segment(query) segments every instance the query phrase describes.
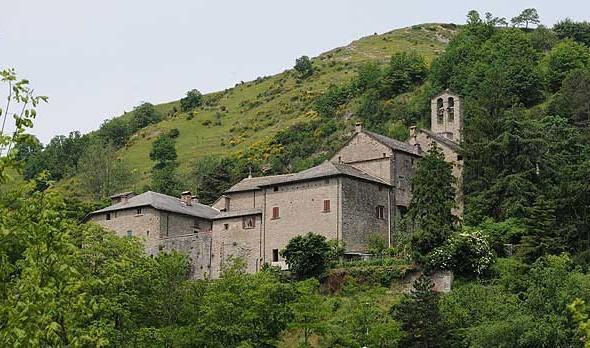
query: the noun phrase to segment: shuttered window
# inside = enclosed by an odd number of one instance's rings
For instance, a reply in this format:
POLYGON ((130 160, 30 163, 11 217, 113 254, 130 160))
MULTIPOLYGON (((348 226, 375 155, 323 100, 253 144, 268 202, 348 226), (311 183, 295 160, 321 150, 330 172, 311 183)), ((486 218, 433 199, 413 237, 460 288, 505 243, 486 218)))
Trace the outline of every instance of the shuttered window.
POLYGON ((324 200, 323 203, 323 212, 330 212, 331 204, 330 200, 324 200))

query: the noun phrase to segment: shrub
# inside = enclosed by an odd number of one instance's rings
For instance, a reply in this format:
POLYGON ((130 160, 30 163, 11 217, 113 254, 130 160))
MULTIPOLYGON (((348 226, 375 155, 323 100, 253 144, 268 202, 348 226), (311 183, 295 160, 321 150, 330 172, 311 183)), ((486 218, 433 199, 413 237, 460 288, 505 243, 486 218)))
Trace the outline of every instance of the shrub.
POLYGON ((314 71, 314 69, 310 59, 308 56, 303 56, 297 59, 296 58, 296 63, 294 68, 297 72, 301 78, 306 78, 312 75, 314 71))
POLYGON ((202 105, 203 103, 203 97, 201 93, 196 89, 192 89, 186 93, 186 96, 180 100, 181 110, 183 111, 187 111, 193 109, 202 105))
POLYGON ((177 129, 179 128, 175 128, 171 129, 168 133, 168 136, 171 138, 177 138, 180 134, 179 130, 177 129))
POLYGON ((470 276, 480 276, 487 272, 494 260, 494 256, 491 248, 484 234, 480 231, 463 232, 454 234, 451 238, 448 243, 434 250, 428 257, 427 269, 432 270, 453 270, 457 275, 470 276))

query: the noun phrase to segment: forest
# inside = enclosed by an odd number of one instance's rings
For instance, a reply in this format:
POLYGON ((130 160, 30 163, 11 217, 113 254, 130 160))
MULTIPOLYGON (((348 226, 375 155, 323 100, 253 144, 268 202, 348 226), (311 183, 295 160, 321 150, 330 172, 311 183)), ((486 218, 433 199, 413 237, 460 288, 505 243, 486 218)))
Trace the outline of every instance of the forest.
MULTIPOLYGON (((461 220, 450 214, 455 204, 451 168, 436 147, 418 162, 409 212, 399 224, 404 227, 392 247, 377 238, 370 243, 371 261, 342 261, 342 246, 306 230, 281 251, 291 269, 287 273, 269 266, 255 274, 246 274, 239 258, 228 262, 219 280, 190 280, 187 257, 176 253, 146 256, 138 239, 117 237, 94 224, 81 223, 82 216, 104 204, 107 196, 129 185, 137 174, 119 157, 134 134, 169 117, 147 102, 124 116, 107 121, 97 132, 57 137, 45 146, 30 134, 39 104, 51 101, 34 93, 29 81, 18 77, 12 68, 0 71, 2 86, 10 90, 8 107, 2 109, 3 127, 0 136, 0 148, 8 149, 0 158, 0 346, 126 347, 590 347, 590 144, 590 23, 564 19, 550 28, 541 25, 536 9, 527 9, 510 21, 472 10, 440 55, 430 61, 416 51, 394 53, 386 63, 364 62, 355 67, 347 80, 328 86, 305 105, 305 120, 282 129, 268 139, 243 151, 202 157, 192 165, 189 176, 182 176, 177 150, 178 128, 159 133, 148 151, 152 166, 143 188, 173 195, 192 184, 203 202, 210 203, 246 174, 278 174, 304 169, 321 162, 345 140, 350 123, 361 120, 368 129, 405 141, 409 125, 429 126, 430 97, 446 87, 465 97, 464 162, 465 215, 461 220), (436 293, 428 276, 419 277, 406 292, 402 279, 416 269, 427 275, 436 271, 453 271, 455 279, 451 293, 436 293), (77 182, 90 198, 84 201, 67 194, 68 180, 77 182), (5 132, 6 121, 15 123, 15 132, 5 132)), ((178 111, 187 113, 216 104, 215 96, 192 90, 180 102, 178 111)), ((318 60, 300 57, 290 73, 302 85, 316 76, 318 60)), ((226 122, 221 110, 210 124, 226 122)))

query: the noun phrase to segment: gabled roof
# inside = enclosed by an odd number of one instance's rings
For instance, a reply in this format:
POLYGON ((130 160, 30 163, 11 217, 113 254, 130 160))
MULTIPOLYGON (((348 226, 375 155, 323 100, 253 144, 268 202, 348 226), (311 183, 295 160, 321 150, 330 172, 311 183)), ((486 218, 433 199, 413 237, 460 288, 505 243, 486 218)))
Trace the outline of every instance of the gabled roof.
POLYGON ((189 206, 184 203, 178 198, 151 191, 146 192, 130 198, 125 202, 121 202, 93 212, 88 215, 91 215, 115 211, 145 206, 150 206, 158 210, 173 212, 186 215, 210 219, 219 214, 218 210, 203 204, 195 203, 189 206))
POLYGON ((295 182, 297 182, 342 175, 389 186, 390 184, 380 178, 373 176, 347 164, 335 163, 326 161, 319 165, 297 173, 265 177, 249 178, 244 179, 239 183, 230 188, 226 193, 261 189, 264 187, 295 182))
POLYGON ((425 133, 431 138, 458 153, 461 149, 460 145, 452 140, 445 137, 441 135, 435 133, 429 130, 423 129, 419 129, 420 131, 425 133))
POLYGON ((361 131, 377 141, 387 146, 392 149, 405 152, 411 154, 418 156, 420 155, 413 145, 397 140, 379 134, 364 130, 361 131))
POLYGON ((280 179, 294 175, 295 174, 286 174, 284 175, 279 175, 259 177, 251 177, 245 178, 224 192, 227 193, 232 193, 246 191, 256 190, 261 189, 261 187, 280 179))

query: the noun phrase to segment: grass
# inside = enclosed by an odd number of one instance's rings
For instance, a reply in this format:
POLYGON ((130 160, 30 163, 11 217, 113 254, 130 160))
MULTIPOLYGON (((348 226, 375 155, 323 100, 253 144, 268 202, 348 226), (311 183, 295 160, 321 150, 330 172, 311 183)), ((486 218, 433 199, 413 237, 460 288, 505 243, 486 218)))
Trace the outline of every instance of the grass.
POLYGON ((348 45, 324 53, 312 60, 317 73, 303 81, 299 81, 292 71, 286 71, 273 76, 239 84, 234 87, 214 94, 219 98, 217 105, 205 107, 196 111, 191 118, 188 113, 179 112, 169 115, 173 108, 180 109, 178 101, 157 105, 157 109, 164 115, 168 115, 164 121, 141 130, 133 136, 129 145, 121 151, 121 155, 139 175, 139 184, 147 183, 152 165, 149 155, 152 143, 158 134, 177 127, 181 132, 177 140, 177 149, 181 173, 187 175, 190 171, 191 165, 198 159, 206 155, 214 155, 227 154, 243 150, 255 143, 270 138, 280 130, 304 120, 314 98, 321 94, 330 84, 337 84, 350 79, 354 76, 355 68, 361 63, 372 60, 386 63, 391 55, 396 52, 415 50, 424 56, 426 60, 430 61, 443 50, 446 44, 444 38, 450 38, 455 31, 436 24, 426 24, 421 26, 396 30, 380 35, 371 35, 355 41, 348 45), (215 125, 216 113, 220 114, 221 125, 215 125))

